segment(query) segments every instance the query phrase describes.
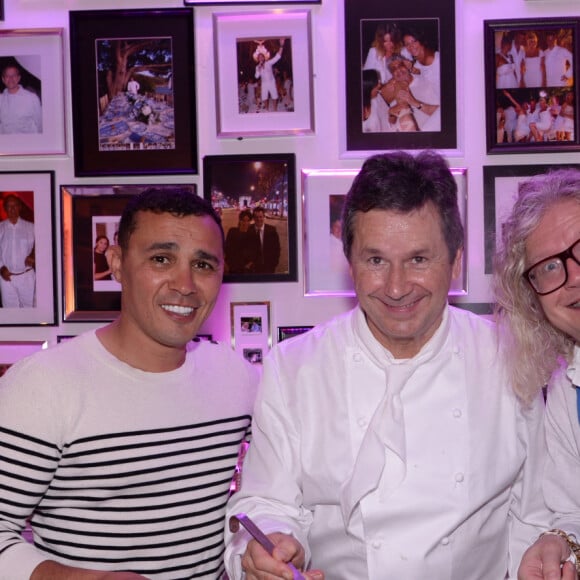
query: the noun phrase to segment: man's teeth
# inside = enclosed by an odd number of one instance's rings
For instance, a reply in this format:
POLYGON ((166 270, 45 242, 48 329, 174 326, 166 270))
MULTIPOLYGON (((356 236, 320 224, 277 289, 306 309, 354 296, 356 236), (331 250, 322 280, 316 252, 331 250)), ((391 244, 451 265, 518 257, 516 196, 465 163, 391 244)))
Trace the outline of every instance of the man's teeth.
POLYGON ((181 315, 188 315, 192 313, 194 309, 194 308, 190 307, 173 305, 163 305, 162 308, 167 311, 181 315))

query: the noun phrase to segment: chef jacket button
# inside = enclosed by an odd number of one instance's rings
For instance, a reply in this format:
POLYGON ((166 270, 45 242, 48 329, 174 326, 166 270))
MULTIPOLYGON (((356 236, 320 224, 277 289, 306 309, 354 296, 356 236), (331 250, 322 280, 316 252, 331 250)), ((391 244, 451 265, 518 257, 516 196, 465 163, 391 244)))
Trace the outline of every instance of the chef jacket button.
POLYGON ((455 481, 459 483, 463 482, 465 478, 464 479, 464 474, 460 472, 459 472, 455 474, 455 481))
POLYGON ((362 417, 357 420, 358 425, 362 428, 365 428, 367 425, 368 424, 366 419, 362 417))
POLYGON ((382 542, 379 540, 374 540, 371 545, 373 549, 380 549, 382 545, 382 542))
POLYGON ((358 363, 362 361, 362 356, 361 354, 357 352, 358 353, 354 353, 353 357, 353 361, 358 363))
POLYGON ((450 543, 450 539, 447 537, 445 537, 441 539, 441 544, 445 546, 446 546, 450 543))
POLYGON ((461 409, 457 408, 456 407, 453 411, 453 417, 455 418, 459 418, 462 416, 462 412, 461 409))

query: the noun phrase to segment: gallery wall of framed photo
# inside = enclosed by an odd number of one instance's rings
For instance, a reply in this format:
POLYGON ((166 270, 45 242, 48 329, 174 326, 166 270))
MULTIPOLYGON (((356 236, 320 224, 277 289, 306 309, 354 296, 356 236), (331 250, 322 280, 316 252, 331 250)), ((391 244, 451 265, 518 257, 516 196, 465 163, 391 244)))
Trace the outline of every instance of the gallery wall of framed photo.
POLYGON ((237 0, 123 0, 79 0, 4 0, 0 32, 0 66, 17 66, 24 82, 41 104, 36 134, 20 129, 11 135, 0 134, 0 191, 2 199, 17 191, 34 226, 36 290, 33 306, 0 308, 0 361, 9 364, 19 356, 107 323, 117 312, 120 291, 113 280, 93 279, 100 239, 113 243, 123 199, 147 185, 187 187, 218 206, 228 230, 235 227, 242 211, 265 206, 264 220, 279 251, 261 270, 247 271, 241 256, 230 253, 227 273, 216 308, 200 332, 201 338, 228 342, 257 364, 272 345, 327 320, 355 305, 346 267, 337 282, 324 274, 323 262, 331 261, 333 217, 362 161, 371 154, 392 149, 437 149, 447 158, 460 187, 467 251, 463 276, 449 297, 452 302, 486 315, 491 305, 489 258, 500 212, 508 206, 520 180, 554 165, 580 165, 579 113, 580 7, 577 0, 540 1, 518 0, 416 0, 412 7, 375 0, 237 0), (438 60, 433 92, 434 109, 420 110, 414 118, 397 117, 388 128, 365 124, 365 90, 370 78, 377 32, 396 29, 412 31, 432 46, 438 60), (534 36, 544 50, 555 41, 572 55, 563 73, 549 79, 539 73, 519 79, 507 56, 515 37, 534 36), (557 103, 570 114, 558 129, 520 140, 504 112, 531 100, 557 103), (116 74, 113 61, 119 53, 131 67, 131 75, 116 74), (276 72, 278 99, 266 90, 269 68, 276 72))

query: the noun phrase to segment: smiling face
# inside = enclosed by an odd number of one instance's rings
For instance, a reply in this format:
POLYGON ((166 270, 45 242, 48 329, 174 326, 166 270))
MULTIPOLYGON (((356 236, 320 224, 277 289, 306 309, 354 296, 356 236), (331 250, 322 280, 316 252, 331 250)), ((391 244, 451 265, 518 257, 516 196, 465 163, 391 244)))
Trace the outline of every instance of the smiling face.
POLYGON ((21 78, 19 70, 15 67, 7 67, 3 72, 2 76, 2 80, 4 84, 10 93, 15 93, 18 89, 21 78))
POLYGON ((440 325, 451 281, 460 274, 462 253, 459 249, 451 264, 448 249, 443 235, 439 213, 433 204, 429 203, 419 209, 408 213, 377 209, 356 215, 354 226, 354 239, 350 257, 350 268, 359 302, 366 315, 368 324, 375 338, 397 358, 409 358, 416 355, 440 325))
POLYGON ((386 33, 383 37, 383 47, 385 52, 385 56, 388 57, 394 54, 395 48, 395 44, 391 34, 390 33, 386 33))
MULTIPOLYGON (((560 202, 551 207, 543 216, 535 230, 528 237, 526 243, 526 269, 546 258, 564 251, 580 238, 580 206, 576 200, 568 199, 560 202)), ((559 289, 547 295, 537 297, 547 318, 552 325, 573 337, 576 341, 580 341, 580 266, 570 259, 566 263, 568 274, 568 279, 565 285, 559 289)))
POLYGON ((223 246, 220 229, 211 217, 189 215, 178 218, 168 213, 159 214, 149 211, 141 211, 136 214, 136 230, 131 234, 126 250, 114 246, 112 269, 116 279, 122 284, 122 307, 118 325, 122 335, 124 352, 122 359, 139 368, 153 370, 157 360, 165 359, 182 361, 186 345, 195 335, 213 308, 217 299, 223 274, 223 246))

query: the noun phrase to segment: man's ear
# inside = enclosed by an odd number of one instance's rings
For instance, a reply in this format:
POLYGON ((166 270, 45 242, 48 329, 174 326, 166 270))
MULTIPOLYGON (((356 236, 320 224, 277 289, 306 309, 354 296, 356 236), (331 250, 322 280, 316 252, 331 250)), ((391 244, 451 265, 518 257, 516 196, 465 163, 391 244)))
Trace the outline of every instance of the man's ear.
POLYGON ((109 247, 110 253, 110 268, 112 272, 114 278, 117 282, 121 283, 122 281, 121 277, 122 267, 122 248, 118 245, 113 245, 109 247))

